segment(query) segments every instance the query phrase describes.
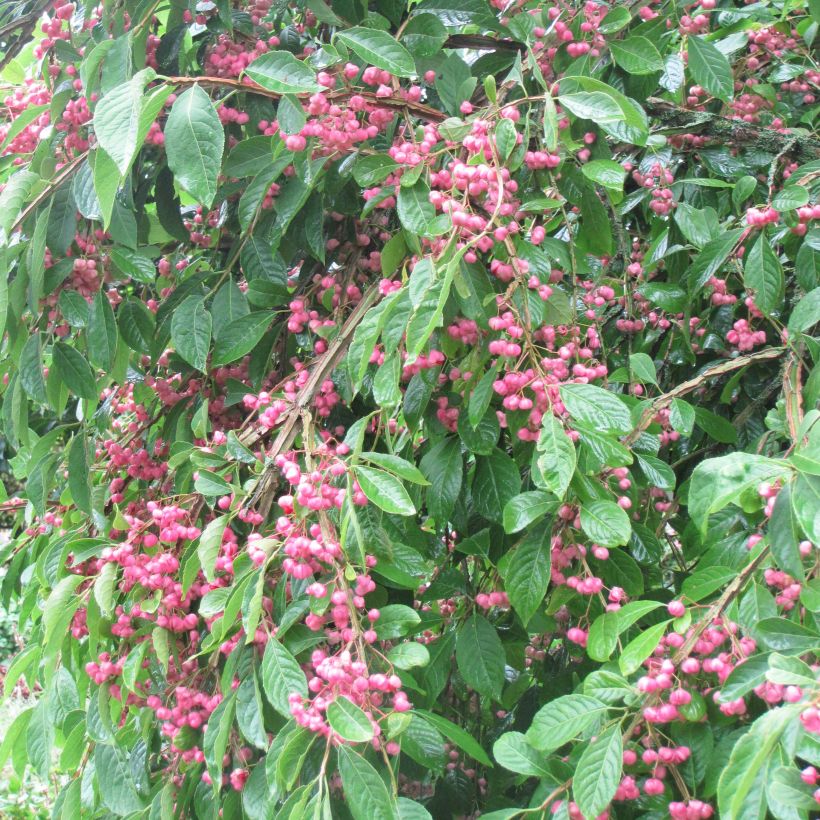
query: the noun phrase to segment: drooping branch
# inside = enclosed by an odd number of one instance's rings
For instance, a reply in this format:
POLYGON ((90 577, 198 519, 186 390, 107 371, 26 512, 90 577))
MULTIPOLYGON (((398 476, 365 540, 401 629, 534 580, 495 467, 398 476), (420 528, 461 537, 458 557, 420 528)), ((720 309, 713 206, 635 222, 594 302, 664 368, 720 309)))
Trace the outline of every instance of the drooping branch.
POLYGON ((644 107, 647 113, 661 123, 660 131, 672 130, 683 133, 692 133, 712 138, 725 143, 750 145, 772 154, 778 154, 785 151, 802 163, 820 158, 820 140, 810 136, 778 131, 774 129, 748 123, 713 113, 688 109, 658 98, 651 97, 646 100, 644 107))
MULTIPOLYGON (((379 293, 378 283, 367 291, 348 317, 339 334, 311 371, 310 376, 288 412, 273 444, 267 452, 268 465, 258 480, 250 506, 260 503, 262 514, 266 516, 272 502, 271 491, 275 484, 276 468, 272 461, 290 448, 298 433, 303 413, 313 400, 321 385, 330 376, 345 354, 353 338, 354 332, 365 316, 369 308, 377 301, 379 293)), ((253 448, 262 437, 261 431, 250 429, 240 438, 243 445, 253 448)))
MULTIPOLYGON (((326 98, 330 101, 341 104, 345 103, 354 95, 365 100, 372 105, 410 112, 427 121, 434 122, 443 121, 447 116, 445 112, 420 103, 404 100, 398 97, 381 97, 369 92, 351 89, 339 89, 325 94, 326 98)), ((270 99, 277 100, 281 98, 282 94, 265 88, 251 81, 211 76, 183 77, 172 76, 163 78, 169 84, 182 87, 197 85, 204 87, 219 88, 250 93, 270 99)), ((294 96, 305 98, 310 94, 302 93, 294 96)))

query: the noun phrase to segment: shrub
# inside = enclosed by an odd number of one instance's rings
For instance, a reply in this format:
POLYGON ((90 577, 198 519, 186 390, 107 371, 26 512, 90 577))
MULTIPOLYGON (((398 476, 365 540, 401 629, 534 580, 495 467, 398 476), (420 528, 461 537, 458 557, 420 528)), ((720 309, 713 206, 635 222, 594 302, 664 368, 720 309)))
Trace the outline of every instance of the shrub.
POLYGON ((43 692, 0 739, 0 764, 68 775, 53 816, 313 818, 542 817, 802 818, 817 810, 820 627, 818 374, 820 141, 813 135, 819 74, 811 52, 820 20, 817 2, 555 3, 472 0, 165 3, 141 0, 57 4, 32 0, 0 7, 5 97, 0 221, 4 382, 0 415, 10 468, 26 489, 2 504, 16 513, 0 600, 16 602, 29 638, 7 675, 43 692))

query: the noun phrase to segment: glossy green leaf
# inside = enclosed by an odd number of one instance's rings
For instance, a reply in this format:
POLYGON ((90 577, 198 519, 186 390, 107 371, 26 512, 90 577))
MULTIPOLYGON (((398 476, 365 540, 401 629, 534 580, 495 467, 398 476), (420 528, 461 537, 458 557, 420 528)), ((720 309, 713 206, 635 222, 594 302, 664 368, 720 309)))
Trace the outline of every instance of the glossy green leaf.
POLYGON ((267 642, 264 652, 261 671, 263 687, 268 700, 275 709, 283 716, 290 717, 290 708, 288 698, 289 694, 297 694, 304 698, 308 696, 307 681, 303 672, 293 655, 277 640, 272 639, 267 642))
POLYGON ((208 94, 199 85, 194 85, 175 100, 164 129, 166 153, 169 165, 177 183, 199 203, 208 208, 216 196, 217 182, 221 167, 224 144, 224 133, 222 125, 208 94))
POLYGON ((208 353, 211 341, 212 325, 211 315, 205 307, 203 298, 195 296, 188 296, 174 312, 171 327, 171 338, 177 353, 190 365, 200 371, 206 371, 208 353))
POLYGON ((414 504, 399 478, 384 470, 358 465, 353 472, 362 491, 369 500, 386 512, 405 516, 412 515, 416 512, 414 504))
POLYGON ((321 86, 316 82, 316 76, 314 72, 305 62, 298 60, 288 51, 280 50, 273 50, 258 57, 245 69, 245 74, 264 88, 282 94, 314 93, 321 90, 321 86))
POLYGON ((362 709, 357 706, 344 696, 340 696, 333 700, 327 707, 327 720, 334 732, 345 740, 356 743, 371 741, 374 735, 373 725, 362 709))
POLYGON ((607 730, 589 743, 578 761, 573 779, 573 798, 585 817, 596 817, 605 810, 613 798, 621 780, 623 749, 620 726, 616 725, 607 730))
POLYGON ((337 32, 336 38, 341 41, 369 65, 373 65, 399 77, 407 77, 415 75, 415 65, 411 54, 387 32, 371 28, 357 26, 337 32))
POLYGON ((483 616, 474 614, 462 625, 457 635, 456 648, 456 658, 459 670, 467 685, 484 695, 499 699, 504 681, 505 658, 503 647, 497 632, 483 616))

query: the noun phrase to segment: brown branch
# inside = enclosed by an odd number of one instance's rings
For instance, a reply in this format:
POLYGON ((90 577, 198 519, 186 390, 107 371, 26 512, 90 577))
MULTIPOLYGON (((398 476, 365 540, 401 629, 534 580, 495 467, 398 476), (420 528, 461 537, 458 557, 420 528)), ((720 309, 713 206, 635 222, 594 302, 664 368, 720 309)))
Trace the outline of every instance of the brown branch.
MULTIPOLYGON (((379 97, 370 92, 348 89, 342 89, 326 93, 326 99, 335 102, 343 102, 354 96, 363 98, 371 105, 410 112, 427 121, 438 122, 446 118, 446 113, 426 105, 406 100, 399 97, 379 97)), ((250 93, 270 99, 277 100, 281 98, 282 94, 265 88, 251 81, 210 76, 190 77, 171 76, 163 78, 168 84, 183 86, 197 85, 214 88, 223 88, 239 92, 250 93)), ((299 97, 308 97, 309 93, 293 95, 299 97)))
POLYGON ((88 151, 86 151, 76 157, 69 163, 62 168, 59 173, 35 198, 22 212, 12 225, 9 231, 9 235, 22 225, 26 218, 34 211, 59 188, 61 184, 71 176, 88 156, 88 151))
POLYGON ((689 393, 709 379, 717 377, 757 362, 776 359, 783 355, 786 347, 771 347, 746 356, 742 356, 725 361, 678 385, 670 391, 652 400, 649 407, 645 410, 632 433, 624 439, 624 443, 628 445, 634 442, 643 430, 649 426, 657 411, 667 406, 673 399, 689 393))
POLYGON ((500 50, 526 52, 526 45, 513 40, 503 39, 496 39, 492 37, 483 35, 473 35, 455 34, 448 37, 442 48, 460 49, 459 48, 478 50, 500 50))
POLYGON ((645 112, 659 121, 662 131, 671 130, 708 136, 725 143, 741 144, 746 143, 772 154, 790 154, 800 161, 805 162, 820 158, 820 140, 808 135, 800 135, 788 132, 784 133, 774 129, 748 123, 708 112, 691 110, 659 98, 649 97, 644 105, 645 112))
POLYGON ((672 658, 673 664, 677 667, 687 658, 706 629, 713 623, 715 618, 720 617, 733 599, 738 595, 749 578, 768 555, 768 546, 764 546, 756 557, 749 562, 727 586, 718 600, 714 602, 672 658))
MULTIPOLYGON (((344 355, 353 337, 354 332, 378 297, 379 285, 375 283, 364 295, 349 316, 339 334, 319 360, 286 416, 271 447, 266 453, 269 463, 257 482, 254 493, 249 502, 249 507, 260 501, 260 512, 266 516, 271 504, 270 490, 275 486, 275 467, 272 461, 279 455, 289 449, 297 435, 303 412, 310 404, 324 381, 328 378, 344 355)), ((262 431, 250 429, 241 439, 241 443, 249 448, 253 446, 261 439, 262 431)))

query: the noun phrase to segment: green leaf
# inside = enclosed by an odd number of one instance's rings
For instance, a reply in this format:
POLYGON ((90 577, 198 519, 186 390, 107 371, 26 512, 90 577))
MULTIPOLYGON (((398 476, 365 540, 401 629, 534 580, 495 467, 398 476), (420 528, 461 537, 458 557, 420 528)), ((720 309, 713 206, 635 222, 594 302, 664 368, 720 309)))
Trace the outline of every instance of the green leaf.
POLYGON ((751 790, 758 775, 763 769, 784 728, 783 716, 788 714, 787 709, 779 709, 764 716, 770 719, 764 724, 769 731, 759 731, 759 720, 754 723, 752 730, 743 735, 735 744, 718 782, 717 797, 721 820, 741 820, 746 818, 745 801, 751 790))
POLYGON ((108 744, 96 744, 94 751, 94 761, 100 795, 106 808, 117 816, 124 816, 143 811, 145 805, 137 790, 128 761, 119 748, 108 744))
POLYGON ((114 314, 107 296, 104 290, 100 289, 95 295, 91 304, 88 317, 87 333, 89 358, 93 365, 105 371, 111 371, 115 358, 118 334, 114 314))
POLYGON ((797 623, 781 618, 774 617, 759 621, 753 628, 753 634, 761 648, 778 652, 784 655, 799 655, 820 650, 820 634, 797 623))
POLYGON ((220 172, 224 147, 224 132, 223 127, 208 94, 198 85, 194 85, 175 100, 164 129, 165 148, 169 166, 177 183, 199 203, 208 209, 216 196, 218 176, 220 172))
POLYGON ((792 509, 799 524, 808 539, 815 545, 820 544, 820 516, 818 512, 820 508, 820 477, 803 473, 799 473, 791 491, 792 509))
POLYGON ((147 68, 134 75, 132 79, 116 87, 104 95, 97 104, 94 111, 93 125, 98 144, 113 161, 117 168, 121 177, 125 176, 142 144, 140 137, 141 116, 146 98, 145 87, 155 76, 153 69, 147 68))
POLYGON ((405 516, 412 515, 416 512, 415 506, 401 481, 393 475, 383 470, 357 465, 354 469, 354 474, 359 485, 365 496, 378 507, 386 512, 405 516))
POLYGON ((687 283, 691 293, 699 293, 711 277, 719 273, 745 231, 743 227, 720 233, 717 238, 709 241, 703 248, 695 259, 687 273, 687 283))
POLYGON ((784 462, 742 452, 736 452, 719 458, 709 459, 699 463, 691 475, 687 504, 692 521, 705 534, 709 516, 730 504, 738 501, 744 492, 766 481, 772 481, 785 475, 789 471, 784 462))
POLYGON ((290 790, 298 779, 303 765, 316 737, 316 734, 302 727, 296 727, 293 731, 285 733, 290 723, 276 737, 268 758, 275 765, 275 785, 281 790, 290 790), (279 740, 284 736, 283 744, 279 746, 279 740))
POLYGON ((712 239, 716 238, 717 213, 711 208, 699 209, 685 202, 680 202, 675 210, 675 221, 686 239, 700 249, 712 239))
POLYGON ((590 120, 603 124, 609 124, 623 121, 623 113, 620 107, 612 96, 602 91, 584 91, 559 95, 558 100, 561 106, 579 118, 590 120))
POLYGON ((119 247, 110 249, 109 256, 119 270, 125 275, 139 282, 152 285, 156 277, 156 268, 152 259, 128 247, 119 247))
POLYGON ((632 694, 634 690, 627 680, 617 673, 604 670, 597 670, 588 674, 584 681, 583 689, 585 694, 596 698, 609 704, 615 704, 623 701, 632 694))
POLYGON ((736 575, 735 571, 729 568, 720 566, 708 566, 693 573, 686 578, 681 586, 681 593, 690 601, 698 602, 724 587, 726 583, 736 575))
POLYGON ((327 707, 326 714, 328 722, 333 731, 345 740, 356 743, 372 741, 374 734, 372 722, 362 709, 353 703, 343 695, 338 695, 327 707))
POLYGON ((458 668, 466 684, 481 694, 499 699, 505 678, 505 655, 502 643, 496 631, 484 617, 474 613, 459 629, 456 644, 456 657, 458 668))
POLYGON ((232 148, 224 162, 223 171, 226 176, 237 177, 255 176, 262 167, 270 164, 273 157, 272 136, 255 136, 241 141, 232 148))
POLYGON ((490 455, 477 458, 477 465, 472 490, 474 504, 481 515, 489 520, 501 523, 503 519, 503 510, 507 503, 520 492, 521 482, 520 471, 511 457, 496 447, 490 455))
POLYGON ((357 26, 352 28, 340 31, 336 35, 336 39, 340 40, 369 65, 375 66, 399 77, 412 77, 416 73, 414 61, 412 55, 387 32, 377 29, 357 26))
POLYGON ((34 709, 26 731, 26 749, 28 760, 41 779, 47 781, 52 763, 51 758, 54 739, 54 723, 49 714, 47 699, 43 697, 34 709))
POLYGON ((759 238, 752 247, 744 261, 744 283, 754 291, 754 302, 763 313, 770 314, 782 306, 784 292, 784 279, 782 267, 765 233, 761 233, 759 238))
POLYGON ((804 332, 820 322, 820 286, 812 290, 801 298, 795 306, 788 321, 788 328, 791 333, 804 332))
POLYGON ((619 667, 622 675, 629 675, 639 669, 644 660, 648 658, 657 647, 666 631, 670 620, 665 620, 646 629, 629 643, 623 650, 619 659, 619 667))
POLYGON ((423 13, 412 17, 404 29, 402 41, 415 57, 433 57, 439 53, 447 38, 447 29, 435 14, 423 13))
POLYGON ((636 459, 642 471, 650 483, 655 486, 670 491, 674 490, 676 482, 676 477, 674 471, 671 466, 664 461, 652 456, 636 454, 636 459))
POLYGON ((624 138, 636 145, 645 145, 648 135, 648 126, 645 112, 635 103, 612 87, 601 81, 587 76, 574 75, 562 78, 559 102, 572 113, 584 119, 591 119, 609 134, 617 138, 624 138), (577 88, 584 89, 579 92, 573 90, 577 88))
POLYGON ((154 316, 142 301, 132 298, 118 306, 117 317, 119 330, 126 344, 134 351, 146 354, 150 353, 156 331, 154 316))
POLYGON ((79 509, 89 515, 92 511, 91 500, 91 491, 87 439, 81 431, 73 437, 68 449, 68 482, 73 502, 79 509))
POLYGON ((536 447, 537 463, 540 471, 533 473, 533 479, 555 495, 559 500, 564 498, 575 470, 577 459, 574 445, 558 419, 551 413, 547 413, 544 418, 542 430, 536 447))
POLYGON ((639 75, 656 73, 664 70, 664 64, 663 59, 652 41, 642 36, 633 36, 622 40, 613 40, 609 44, 610 51, 616 64, 629 74, 639 75))
POLYGON ((110 617, 113 608, 114 592, 114 585, 116 580, 117 570, 117 564, 109 562, 104 565, 94 583, 94 598, 100 608, 100 610, 105 617, 110 617))
POLYGON ((614 6, 605 15, 599 26, 599 31, 604 34, 610 34, 618 32, 627 26, 631 20, 631 15, 628 8, 620 6, 614 6))
POLYGON ((53 349, 53 365, 60 378, 69 390, 82 399, 97 400, 98 394, 94 374, 89 364, 83 356, 75 349, 62 342, 55 342, 53 349))
POLYGON ((695 416, 697 425, 712 438, 716 441, 726 444, 734 444, 737 440, 737 432, 731 422, 727 419, 719 415, 708 410, 702 406, 695 407, 695 416))
POLYGON ((530 491, 518 495, 509 500, 503 509, 503 522, 505 532, 512 533, 520 531, 536 520, 557 508, 557 502, 547 493, 540 491, 530 491))
POLYGON ((430 483, 419 469, 409 462, 402 458, 396 455, 377 452, 362 452, 359 457, 374 464, 388 471, 409 482, 422 485, 429 485, 430 483))
POLYGON ((400 820, 395 797, 389 792, 385 783, 376 770, 357 752, 346 746, 340 746, 337 750, 339 769, 346 800, 346 805, 355 820, 400 820))
POLYGON ((231 485, 223 478, 214 472, 206 470, 199 470, 194 483, 194 487, 196 491, 210 498, 231 493, 232 489, 231 485))
POLYGON ((115 205, 119 207, 116 199, 122 179, 122 175, 113 159, 103 149, 99 148, 89 153, 89 162, 92 168, 94 189, 99 206, 100 213, 105 229, 110 228, 115 205))
POLYGON ((547 765, 544 755, 529 745, 525 735, 518 732, 506 732, 493 744, 493 755, 498 763, 505 768, 511 771, 533 777, 548 777, 551 773, 547 765))
POLYGON ((264 709, 255 675, 244 679, 237 690, 236 707, 237 723, 244 737, 247 741, 263 751, 267 750, 269 745, 268 738, 264 728, 264 709))
POLYGON ((177 353, 184 360, 193 367, 202 372, 206 371, 208 353, 211 341, 212 321, 211 315, 205 308, 204 299, 198 296, 190 295, 175 309, 171 324, 171 338, 177 353))
POLYGON ((805 810, 816 810, 817 802, 812 793, 803 780, 798 769, 784 766, 776 768, 768 785, 770 796, 785 806, 805 810))
POLYGON ((619 617, 617 612, 605 612, 598 616, 592 624, 589 630, 586 649, 588 656, 594 660, 601 662, 607 661, 617 646, 620 629, 619 617))
POLYGON ((517 144, 517 133, 514 125, 510 119, 502 118, 497 125, 494 134, 497 152, 502 162, 506 162, 517 144))
POLYGON ((43 372, 42 350, 40 332, 35 332, 28 338, 20 354, 19 363, 20 382, 23 388, 30 398, 42 404, 47 403, 46 384, 43 372))
POLYGON ((429 651, 424 645, 411 641, 397 644, 387 652, 386 657, 396 668, 406 670, 416 667, 422 667, 427 666, 430 661, 430 656, 429 651))
POLYGON ((627 544, 631 536, 631 525, 628 514, 617 504, 611 501, 600 500, 582 505, 580 513, 581 526, 586 535, 593 541, 602 546, 609 547, 621 546, 627 544))
POLYGON ((623 191, 623 184, 626 177, 626 170, 618 163, 611 160, 593 160, 581 166, 581 171, 585 177, 607 189, 620 192, 623 191))
POLYGON ((439 527, 443 527, 451 515, 462 486, 463 476, 463 465, 460 442, 458 438, 450 436, 437 443, 429 452, 424 455, 420 463, 421 470, 430 483, 426 493, 426 504, 428 512, 435 520, 439 527))
POLYGON ((734 80, 731 67, 725 55, 714 45, 702 37, 689 35, 687 39, 688 65, 690 75, 696 84, 701 86, 710 94, 726 102, 731 101, 734 90, 734 80))
POLYGON ((294 692, 304 698, 308 697, 307 681, 303 672, 293 655, 277 640, 272 638, 266 644, 261 670, 263 687, 268 700, 279 713, 287 718, 291 715, 288 696, 294 692))
POLYGON ((236 699, 235 693, 231 691, 218 705, 209 717, 205 730, 202 745, 206 763, 215 791, 219 792, 222 782, 223 759, 227 749, 233 723, 236 699))
POLYGON ((522 623, 526 626, 542 604, 549 584, 551 569, 551 529, 547 527, 537 527, 527 535, 512 553, 504 574, 505 587, 511 604, 521 618, 522 623))
POLYGON ((358 157, 352 169, 353 176, 359 186, 366 188, 378 185, 400 166, 389 156, 385 154, 370 154, 358 157))
POLYGON ((561 400, 572 419, 588 425, 593 429, 604 432, 623 434, 631 432, 632 424, 628 408, 615 394, 600 387, 588 384, 571 384, 560 387, 561 400))
POLYGON ((781 212, 798 208, 808 204, 809 200, 809 191, 800 185, 786 185, 781 191, 777 192, 772 200, 772 207, 781 212))
POLYGON ((282 94, 314 93, 323 90, 316 80, 315 72, 304 62, 297 59, 288 51, 280 50, 274 50, 266 53, 255 59, 245 70, 245 74, 261 86, 271 91, 282 94))
POLYGON ((643 353, 636 353, 630 355, 629 359, 632 372, 634 377, 642 383, 658 384, 656 370, 654 362, 651 357, 643 353))
POLYGON ((412 631, 421 621, 419 614, 412 608, 403 604, 389 604, 380 609, 380 616, 374 628, 380 640, 392 640, 403 636, 412 631))
POLYGON ((221 329, 215 344, 211 363, 214 368, 238 360, 254 349, 266 332, 275 314, 269 311, 257 311, 238 318, 230 322, 221 329))
POLYGON ((613 798, 620 782, 622 770, 623 747, 620 726, 615 725, 590 742, 579 759, 574 773, 572 786, 574 799, 583 817, 594 818, 606 810, 613 798))
POLYGON ((406 728, 400 731, 401 749, 402 754, 408 756, 413 760, 432 771, 439 772, 443 771, 448 760, 444 740, 440 732, 433 726, 416 713, 406 714, 396 714, 402 725, 406 723, 406 728))
POLYGON ((771 552, 778 567, 785 571, 800 583, 804 581, 803 561, 799 550, 800 534, 800 528, 791 503, 791 487, 787 484, 781 488, 776 498, 768 526, 768 532, 771 552))
POLYGON ((769 664, 770 653, 763 653, 750 656, 735 666, 720 688, 720 703, 726 703, 744 696, 753 689, 765 683, 769 664))
POLYGON ((19 213, 29 196, 34 185, 39 179, 37 174, 27 170, 21 170, 9 177, 0 195, 0 227, 3 235, 8 234, 17 219, 19 213))
POLYGON ((544 705, 536 714, 530 727, 526 733, 527 740, 533 747, 541 751, 554 751, 604 718, 608 705, 598 699, 583 695, 570 694, 558 697, 544 705))
POLYGON ((685 436, 691 435, 695 422, 696 417, 695 410, 690 404, 681 399, 673 399, 670 405, 670 422, 674 430, 685 436))
POLYGON ((468 755, 486 767, 492 767, 492 762, 480 744, 476 741, 474 737, 460 726, 445 718, 432 712, 416 709, 416 713, 422 715, 428 722, 432 724, 446 737, 468 755))
POLYGON ((223 537, 228 521, 227 516, 219 516, 208 523, 202 532, 197 547, 197 553, 202 570, 208 582, 212 583, 215 578, 215 563, 221 547, 223 537))
POLYGON ((402 226, 412 234, 426 235, 428 225, 435 216, 435 209, 429 200, 430 190, 428 184, 421 178, 412 187, 400 187, 397 199, 397 213, 402 226))

